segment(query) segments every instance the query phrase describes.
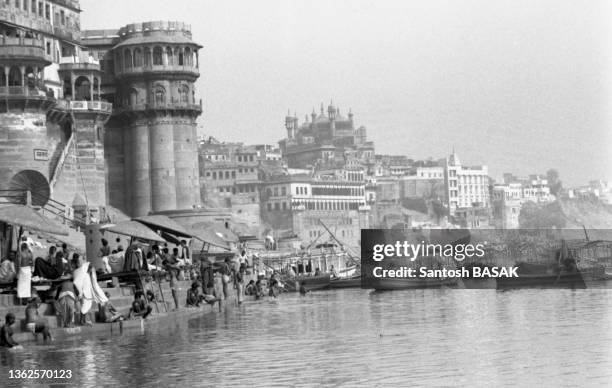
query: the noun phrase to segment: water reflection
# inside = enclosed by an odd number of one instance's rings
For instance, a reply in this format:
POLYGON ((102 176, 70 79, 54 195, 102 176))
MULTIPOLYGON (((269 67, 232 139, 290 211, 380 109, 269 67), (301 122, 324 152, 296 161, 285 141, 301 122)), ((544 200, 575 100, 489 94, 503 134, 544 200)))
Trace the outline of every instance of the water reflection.
POLYGON ((216 386, 285 386, 289 385, 374 386, 422 385, 497 386, 535 385, 550 386, 612 386, 612 331, 610 290, 582 290, 518 290, 502 292, 491 290, 417 290, 386 292, 355 290, 316 292, 304 297, 284 295, 277 300, 245 305, 236 310, 157 325, 143 333, 135 332, 109 338, 75 339, 50 346, 28 345, 25 351, 15 354, 0 352, 2 375, 6 377, 8 369, 72 369, 75 375, 71 383, 83 386, 109 385, 216 386))

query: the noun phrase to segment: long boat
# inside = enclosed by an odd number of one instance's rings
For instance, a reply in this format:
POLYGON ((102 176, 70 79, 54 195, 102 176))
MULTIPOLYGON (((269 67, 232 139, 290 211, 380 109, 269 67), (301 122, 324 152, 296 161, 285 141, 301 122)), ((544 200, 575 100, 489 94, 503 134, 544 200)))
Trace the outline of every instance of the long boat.
POLYGON ((306 276, 302 275, 293 277, 286 278, 282 281, 289 285, 290 290, 294 291, 298 291, 302 283, 307 291, 312 291, 326 289, 330 288, 330 273, 325 273, 320 275, 314 276, 306 276))
POLYGON ((376 290, 382 291, 393 290, 417 289, 422 288, 434 288, 451 287, 457 284, 457 279, 455 278, 410 278, 379 278, 377 279, 372 279, 368 281, 368 285, 376 290))
POLYGON ((353 288, 357 288, 361 287, 361 275, 354 275, 354 276, 342 278, 335 278, 330 280, 330 289, 353 288))

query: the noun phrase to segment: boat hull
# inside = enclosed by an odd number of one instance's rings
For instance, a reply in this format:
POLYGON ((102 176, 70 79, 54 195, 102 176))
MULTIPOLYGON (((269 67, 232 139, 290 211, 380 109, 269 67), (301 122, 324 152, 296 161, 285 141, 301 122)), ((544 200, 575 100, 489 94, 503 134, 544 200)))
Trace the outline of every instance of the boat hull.
POLYGON ((361 287, 361 276, 355 276, 357 277, 346 278, 334 279, 330 281, 330 288, 332 289, 351 288, 357 288, 361 287))
POLYGON ((291 278, 295 285, 295 291, 299 290, 301 284, 305 282, 304 286, 307 291, 312 291, 326 289, 330 288, 330 275, 328 274, 317 276, 300 276, 291 278))
POLYGON ((376 290, 399 290, 410 289, 433 288, 449 287, 456 285, 458 279, 452 278, 443 279, 435 278, 418 279, 410 278, 382 278, 378 279, 374 279, 368 282, 370 287, 376 290))

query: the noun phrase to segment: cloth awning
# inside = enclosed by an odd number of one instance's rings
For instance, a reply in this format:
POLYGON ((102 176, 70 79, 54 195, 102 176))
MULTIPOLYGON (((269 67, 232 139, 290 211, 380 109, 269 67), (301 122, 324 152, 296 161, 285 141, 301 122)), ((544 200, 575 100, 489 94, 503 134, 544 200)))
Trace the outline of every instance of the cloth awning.
POLYGON ((193 237, 205 243, 221 248, 228 250, 230 249, 230 247, 226 240, 221 236, 216 233, 211 227, 203 229, 192 229, 193 237))
POLYGON ((69 233, 68 228, 64 225, 43 215, 42 213, 29 206, 14 204, 0 207, 0 221, 10 224, 22 227, 29 231, 35 231, 59 235, 68 235, 69 233))
POLYGON ((109 231, 113 233, 124 235, 148 241, 165 242, 163 238, 154 231, 147 226, 141 223, 136 221, 131 220, 103 226, 102 225, 101 229, 109 231))
POLYGON ((134 220, 146 225, 152 229, 157 230, 174 235, 174 236, 181 237, 190 238, 194 235, 181 225, 172 219, 166 216, 162 215, 150 215, 136 218, 134 220))

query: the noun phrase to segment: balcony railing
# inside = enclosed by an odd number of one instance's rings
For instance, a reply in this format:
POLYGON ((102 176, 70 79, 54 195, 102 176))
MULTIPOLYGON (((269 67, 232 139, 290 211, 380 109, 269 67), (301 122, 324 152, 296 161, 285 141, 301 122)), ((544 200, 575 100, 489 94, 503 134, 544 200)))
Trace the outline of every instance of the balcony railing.
POLYGON ((59 63, 62 64, 92 64, 99 65, 99 61, 90 56, 88 52, 82 52, 78 55, 61 57, 59 63))
POLYGON ((112 104, 107 102, 101 101, 70 101, 70 109, 74 111, 96 111, 108 113, 111 113, 113 109, 112 104))
POLYGON ((199 76, 199 69, 192 65, 146 65, 142 66, 138 66, 126 68, 122 67, 116 71, 116 76, 136 74, 141 74, 146 72, 161 73, 167 73, 171 72, 182 73, 190 73, 196 76, 199 76))
POLYGON ((201 112, 202 110, 202 100, 200 99, 198 103, 154 103, 140 104, 132 106, 121 106, 116 108, 116 113, 121 113, 125 111, 134 111, 157 110, 155 109, 164 110, 193 110, 201 112))
POLYGON ((2 86, 0 89, 0 96, 20 96, 43 97, 47 97, 47 92, 39 88, 34 87, 22 86, 2 86))

